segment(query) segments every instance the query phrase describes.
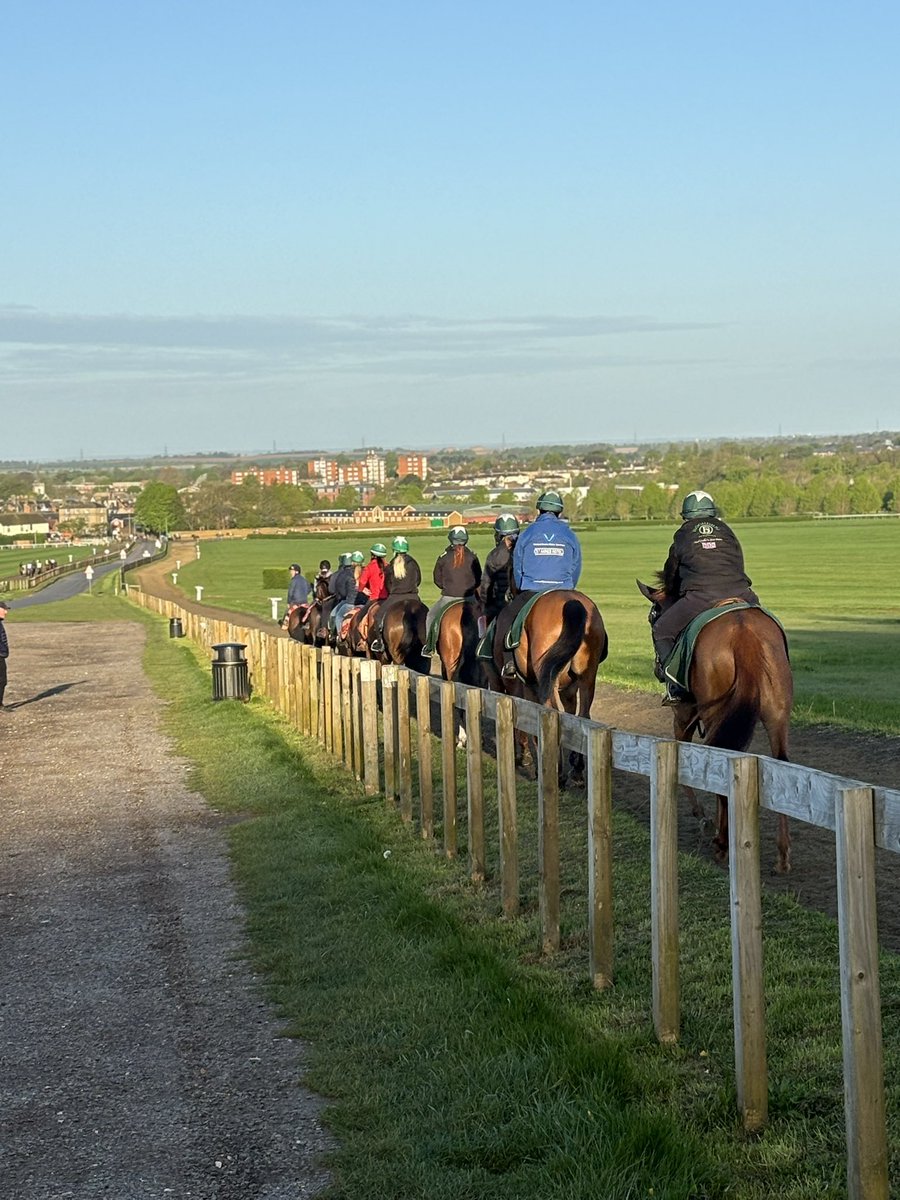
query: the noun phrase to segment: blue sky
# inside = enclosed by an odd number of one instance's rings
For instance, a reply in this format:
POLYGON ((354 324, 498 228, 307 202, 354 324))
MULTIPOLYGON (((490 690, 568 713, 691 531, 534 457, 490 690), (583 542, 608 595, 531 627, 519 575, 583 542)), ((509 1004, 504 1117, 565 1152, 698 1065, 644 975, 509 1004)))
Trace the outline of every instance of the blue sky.
POLYGON ((844 432, 900 427, 899 7, 886 3, 670 3, 348 2, 189 0, 36 0, 4 6, 0 83, 0 458, 292 448, 595 440, 844 432))

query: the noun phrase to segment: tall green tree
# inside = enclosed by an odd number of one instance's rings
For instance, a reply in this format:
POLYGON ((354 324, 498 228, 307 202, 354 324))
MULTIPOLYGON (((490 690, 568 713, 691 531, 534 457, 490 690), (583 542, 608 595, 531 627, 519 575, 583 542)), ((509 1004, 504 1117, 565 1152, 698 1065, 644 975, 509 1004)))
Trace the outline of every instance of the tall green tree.
POLYGON ((135 505, 135 522, 149 531, 156 533, 164 533, 184 527, 186 523, 185 509, 179 493, 173 485, 160 482, 152 482, 147 485, 138 496, 135 505))

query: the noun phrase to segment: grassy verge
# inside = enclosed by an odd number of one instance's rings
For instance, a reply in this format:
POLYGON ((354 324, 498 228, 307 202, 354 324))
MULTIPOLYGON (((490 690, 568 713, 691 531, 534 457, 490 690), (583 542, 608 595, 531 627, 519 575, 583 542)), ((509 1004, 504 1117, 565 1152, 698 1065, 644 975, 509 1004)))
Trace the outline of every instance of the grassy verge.
MULTIPOLYGON (((845 1159, 835 924, 777 896, 765 897, 767 1015, 770 1041, 771 1124, 760 1138, 744 1139, 735 1116, 726 876, 698 859, 682 858, 683 1037, 680 1045, 663 1051, 654 1041, 650 1019, 648 833, 623 813, 615 823, 616 987, 595 995, 585 981, 583 800, 567 799, 563 834, 564 948, 551 964, 537 958, 534 874, 523 877, 523 917, 500 922, 494 880, 479 888, 407 831, 380 799, 366 799, 346 776, 260 702, 211 704, 208 675, 187 643, 168 641, 162 622, 152 622, 147 668, 168 700, 166 721, 193 767, 192 782, 217 808, 246 817, 230 832, 234 869, 247 908, 252 953, 290 1030, 311 1040, 308 1082, 329 1098, 328 1121, 340 1139, 332 1195, 355 1200, 584 1197, 629 1200, 639 1197, 809 1200, 844 1195, 845 1159)), ((893 1004, 885 1002, 887 1079, 900 1079, 900 1036, 893 1004)), ((521 785, 522 862, 534 862, 534 790, 521 785)), ((900 995, 898 960, 887 955, 882 962, 882 995, 900 995)), ((900 1144, 892 1115, 892 1146, 900 1144)))

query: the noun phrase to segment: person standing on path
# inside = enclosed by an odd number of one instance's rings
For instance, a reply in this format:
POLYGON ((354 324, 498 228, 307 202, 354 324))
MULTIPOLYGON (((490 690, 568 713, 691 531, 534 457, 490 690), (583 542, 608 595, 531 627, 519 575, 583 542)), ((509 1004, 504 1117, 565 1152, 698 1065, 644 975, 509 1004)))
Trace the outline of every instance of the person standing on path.
POLYGON ((7 712, 11 711, 11 706, 4 704, 4 694, 7 683, 7 661, 9 654, 9 644, 4 622, 9 608, 8 602, 0 599, 0 711, 7 712))

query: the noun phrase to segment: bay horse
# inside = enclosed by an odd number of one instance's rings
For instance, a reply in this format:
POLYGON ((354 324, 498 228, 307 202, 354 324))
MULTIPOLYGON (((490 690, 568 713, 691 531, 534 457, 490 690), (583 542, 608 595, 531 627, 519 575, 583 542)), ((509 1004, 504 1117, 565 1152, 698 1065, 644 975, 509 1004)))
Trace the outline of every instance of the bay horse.
MULTIPOLYGON (((673 708, 674 739, 687 742, 699 731, 704 745, 737 751, 747 750, 758 723, 763 723, 773 758, 788 762, 788 735, 793 696, 793 681, 784 633, 778 623, 761 608, 751 607, 726 612, 703 627, 697 637, 690 668, 689 696, 673 708)), ((787 817, 778 813, 775 871, 784 874, 791 870, 791 848, 787 817)), ((717 825, 714 843, 719 861, 725 861, 728 854, 728 826, 727 797, 717 796, 717 825)), ((650 621, 677 598, 637 581, 639 590, 652 603, 650 621)), ((693 814, 702 818, 702 808, 693 797, 693 814)))
POLYGON ((441 675, 446 680, 479 686, 483 681, 483 674, 476 656, 478 641, 478 620, 481 610, 477 602, 468 599, 459 604, 454 604, 447 609, 442 617, 436 642, 436 648, 441 665, 441 675))
POLYGON ((321 618, 321 607, 317 601, 307 608, 304 606, 290 611, 286 616, 283 623, 289 637, 304 644, 314 643, 316 634, 321 618))
POLYGON ((418 596, 405 596, 401 599, 382 602, 390 605, 382 623, 382 638, 384 650, 378 657, 384 663, 393 663, 427 674, 430 664, 428 658, 422 654, 426 639, 425 622, 428 610, 418 596))
MULTIPOLYGON (((528 612, 514 659, 518 674, 514 677, 502 676, 505 637, 514 619, 501 611, 496 622, 491 661, 485 664, 492 690, 501 690, 562 712, 589 717, 595 693, 598 667, 608 656, 608 636, 598 607, 588 596, 576 590, 560 589, 542 593, 528 612)), ((573 752, 568 759, 573 780, 580 781, 583 776, 583 756, 573 752)), ((569 773, 560 767, 560 778, 564 783, 569 773)))

